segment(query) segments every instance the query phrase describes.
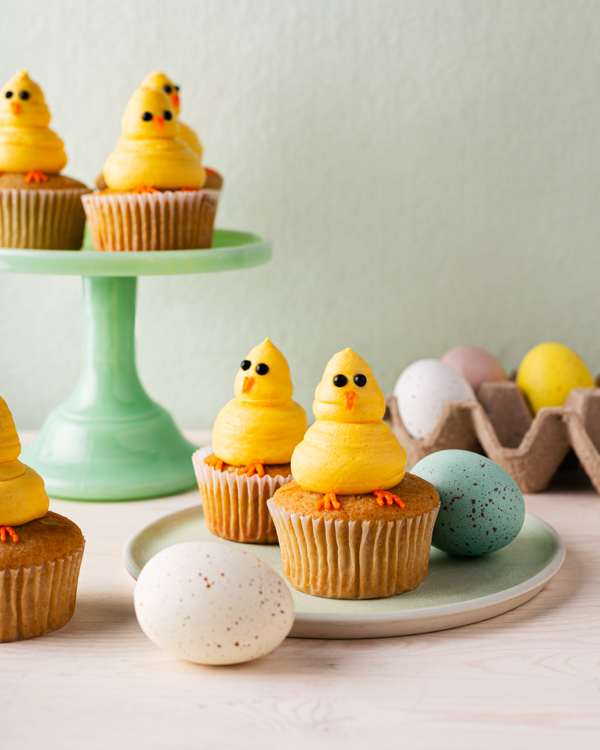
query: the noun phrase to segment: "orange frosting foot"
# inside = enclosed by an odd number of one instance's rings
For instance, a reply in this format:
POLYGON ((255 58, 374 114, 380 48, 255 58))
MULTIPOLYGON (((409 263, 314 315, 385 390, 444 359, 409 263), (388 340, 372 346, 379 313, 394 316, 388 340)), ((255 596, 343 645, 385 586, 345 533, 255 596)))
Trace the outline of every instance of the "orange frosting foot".
POLYGON ((315 507, 316 510, 320 510, 324 508, 325 510, 329 510, 333 509, 337 510, 341 509, 341 505, 337 498, 336 493, 331 492, 324 495, 321 499, 316 502, 315 507))
POLYGON ((6 540, 7 533, 15 544, 19 542, 19 538, 11 526, 0 526, 0 542, 4 543, 6 540))
POLYGON ((204 463, 210 466, 213 466, 217 471, 221 471, 224 465, 224 461, 216 456, 215 454, 204 459, 204 463))
POLYGON ((48 180, 47 176, 43 172, 36 170, 30 170, 25 177, 25 183, 28 184, 32 182, 39 184, 42 182, 47 182, 48 180))
POLYGON ((137 194, 152 193, 157 193, 160 191, 155 188, 150 186, 139 186, 132 191, 137 194))
POLYGON ((244 474, 248 477, 252 476, 256 473, 259 478, 263 478, 265 475, 264 465, 258 461, 251 461, 249 465, 238 470, 238 475, 244 474))
POLYGON ((191 192, 199 192, 200 189, 198 188, 194 188, 182 187, 181 189, 180 187, 180 192, 184 193, 191 192))
POLYGON ((405 509, 405 505, 403 501, 396 495, 388 491, 379 490, 375 490, 373 493, 375 496, 377 504, 382 508, 386 503, 389 505, 393 505, 395 501, 395 503, 400 506, 401 509, 405 509))

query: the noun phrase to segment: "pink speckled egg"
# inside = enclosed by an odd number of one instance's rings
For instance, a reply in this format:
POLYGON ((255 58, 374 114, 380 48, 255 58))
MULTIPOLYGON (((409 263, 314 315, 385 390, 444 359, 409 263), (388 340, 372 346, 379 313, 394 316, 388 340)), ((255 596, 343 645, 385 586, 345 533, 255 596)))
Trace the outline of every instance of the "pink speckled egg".
POLYGON ((490 353, 481 347, 470 345, 465 345, 451 348, 440 360, 449 365, 462 374, 476 393, 482 383, 493 381, 504 381, 508 380, 507 374, 498 360, 490 353))
POLYGON ((163 550, 153 557, 141 571, 134 592, 135 611, 142 630, 159 647, 180 658, 201 664, 214 665, 236 664, 259 658, 276 648, 290 632, 294 619, 294 605, 290 589, 280 575, 267 564, 245 551, 220 542, 201 541, 178 544, 163 550))

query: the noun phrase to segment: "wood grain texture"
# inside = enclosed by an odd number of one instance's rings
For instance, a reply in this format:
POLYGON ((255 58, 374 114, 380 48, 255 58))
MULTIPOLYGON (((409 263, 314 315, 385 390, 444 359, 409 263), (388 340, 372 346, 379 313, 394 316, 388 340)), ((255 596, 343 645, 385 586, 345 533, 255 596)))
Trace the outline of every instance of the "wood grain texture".
POLYGON ((256 662, 232 667, 206 667, 180 662, 155 647, 142 633, 135 618, 132 597, 134 582, 122 566, 121 551, 128 537, 146 523, 198 502, 197 492, 152 501, 106 504, 52 501, 52 509, 78 522, 87 538, 76 613, 66 628, 40 639, 0 646, 0 746, 55 750, 254 748, 391 748, 461 750, 599 748, 600 739, 600 498, 583 479, 578 486, 527 497, 527 509, 551 523, 567 541, 567 559, 560 573, 538 596, 518 609, 494 619, 454 630, 416 636, 358 641, 286 640, 276 651, 256 662))

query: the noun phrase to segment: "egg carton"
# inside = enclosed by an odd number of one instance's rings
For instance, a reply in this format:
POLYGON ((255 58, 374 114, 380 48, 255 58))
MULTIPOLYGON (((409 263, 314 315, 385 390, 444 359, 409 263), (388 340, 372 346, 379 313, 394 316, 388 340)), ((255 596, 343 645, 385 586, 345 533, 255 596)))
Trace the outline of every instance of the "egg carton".
POLYGON ((458 401, 446 405, 433 431, 425 439, 416 439, 409 434, 401 419, 395 395, 387 396, 387 414, 394 432, 407 452, 409 464, 413 466, 420 460, 433 452, 449 449, 459 449, 484 453, 511 474, 523 492, 539 492, 546 488, 571 448, 597 491, 600 492, 600 388, 573 389, 563 407, 543 408, 533 417, 518 386, 513 381, 485 383, 478 389, 478 402, 458 401))

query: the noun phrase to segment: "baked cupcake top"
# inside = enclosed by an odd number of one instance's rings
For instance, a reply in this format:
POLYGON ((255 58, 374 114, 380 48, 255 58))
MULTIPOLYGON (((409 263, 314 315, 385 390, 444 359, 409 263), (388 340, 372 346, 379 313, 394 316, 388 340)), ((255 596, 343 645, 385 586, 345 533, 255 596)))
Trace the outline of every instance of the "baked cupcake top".
POLYGON ((196 154, 201 158, 203 154, 203 148, 201 143, 195 132, 187 125, 179 119, 181 102, 180 91, 180 87, 177 85, 162 72, 154 72, 147 75, 142 82, 140 86, 162 91, 168 96, 178 123, 177 136, 179 139, 185 141, 196 154))
POLYGON ((335 495, 354 495, 374 492, 380 504, 397 502, 396 496, 386 491, 397 486, 404 477, 406 465, 406 452, 383 419, 385 408, 385 399, 367 362, 351 349, 345 349, 331 359, 315 392, 313 411, 316 421, 307 431, 303 440, 294 451, 291 462, 293 477, 303 489, 325 495, 325 508, 330 502, 335 509, 339 502, 335 495))
POLYGON ((43 517, 18 527, 19 544, 0 544, 0 571, 9 568, 14 570, 22 566, 38 565, 66 557, 82 549, 85 540, 81 531, 73 521, 49 510, 43 517))
POLYGON ((0 171, 5 172, 23 173, 31 180, 38 182, 45 181, 45 174, 57 174, 66 166, 67 158, 62 140, 48 127, 51 117, 42 91, 38 85, 30 79, 26 71, 20 71, 7 82, 0 91, 0 171))
POLYGON ((18 460, 21 451, 21 447, 12 416, 5 401, 0 397, 0 542, 6 540, 7 535, 14 541, 18 541, 18 537, 12 528, 42 517, 48 512, 49 500, 45 490, 43 480, 35 471, 18 460))
POLYGON ((171 102, 164 91, 142 87, 134 92, 126 108, 122 121, 122 135, 114 151, 108 158, 103 169, 104 179, 109 189, 119 191, 151 192, 157 190, 200 189, 206 181, 206 174, 196 153, 183 141, 176 138, 178 125, 171 102))
POLYGON ((301 441, 306 429, 306 414, 303 408, 292 400, 293 388, 289 366, 284 356, 268 338, 252 350, 242 362, 234 383, 235 398, 225 405, 218 415, 214 425, 212 445, 216 458, 228 464, 247 467, 251 474, 254 466, 260 477, 264 474, 263 464, 284 464, 289 462, 295 447, 301 441))
POLYGON ((289 512, 305 516, 335 520, 362 521, 379 520, 390 521, 400 519, 413 518, 432 511, 439 505, 439 494, 433 485, 419 477, 406 472, 401 482, 390 490, 403 499, 403 507, 397 504, 379 506, 376 501, 376 496, 371 493, 352 495, 345 495, 340 499, 343 501, 340 509, 326 509, 321 506, 317 511, 316 507, 322 496, 318 493, 309 492, 301 488, 296 481, 289 482, 278 489, 271 499, 271 503, 289 512))

